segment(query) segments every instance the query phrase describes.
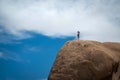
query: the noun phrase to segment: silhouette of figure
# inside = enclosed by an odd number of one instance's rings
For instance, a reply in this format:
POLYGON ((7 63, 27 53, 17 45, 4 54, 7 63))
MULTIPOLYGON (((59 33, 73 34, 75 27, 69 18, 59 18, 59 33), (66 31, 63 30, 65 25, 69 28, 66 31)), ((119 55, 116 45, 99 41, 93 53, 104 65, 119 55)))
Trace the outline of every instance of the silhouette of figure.
POLYGON ((77 31, 77 37, 79 41, 80 35, 80 31, 77 31))

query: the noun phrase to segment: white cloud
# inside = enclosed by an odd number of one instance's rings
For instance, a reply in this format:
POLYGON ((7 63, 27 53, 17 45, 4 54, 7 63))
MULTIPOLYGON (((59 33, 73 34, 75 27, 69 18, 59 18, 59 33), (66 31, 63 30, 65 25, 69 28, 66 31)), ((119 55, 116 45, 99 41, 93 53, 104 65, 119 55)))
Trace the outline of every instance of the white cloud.
POLYGON ((24 31, 30 31, 38 33, 52 37, 69 36, 75 36, 77 30, 79 30, 81 31, 82 39, 92 39, 102 41, 120 41, 120 31, 119 33, 120 27, 120 23, 119 25, 120 19, 120 1, 118 0, 1 0, 0 3, 0 24, 3 25, 6 30, 11 34, 21 37, 25 36, 24 31))
POLYGON ((44 79, 36 79, 39 80, 49 80, 46 78, 42 78, 44 79))
POLYGON ((1 51, 0 53, 0 57, 3 57, 3 53, 1 51))
POLYGON ((41 47, 39 46, 31 46, 33 47, 26 45, 23 47, 23 51, 26 53, 40 53, 41 49, 41 47))
POLYGON ((0 58, 6 60, 12 60, 17 61, 21 61, 20 57, 16 54, 6 50, 3 50, 6 52, 0 52, 0 58))
POLYGON ((40 52, 41 51, 40 47, 35 47, 37 46, 33 47, 35 46, 28 48, 28 51, 33 52, 40 52))
POLYGON ((0 58, 5 59, 7 59, 7 56, 6 58, 3 52, 0 52, 0 58))

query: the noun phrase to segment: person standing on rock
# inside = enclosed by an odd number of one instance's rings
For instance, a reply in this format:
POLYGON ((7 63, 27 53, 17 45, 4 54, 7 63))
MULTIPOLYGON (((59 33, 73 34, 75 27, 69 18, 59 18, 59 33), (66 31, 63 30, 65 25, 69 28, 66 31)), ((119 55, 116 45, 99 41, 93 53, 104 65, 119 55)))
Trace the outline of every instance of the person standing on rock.
POLYGON ((77 37, 79 41, 80 35, 80 31, 77 31, 77 37))

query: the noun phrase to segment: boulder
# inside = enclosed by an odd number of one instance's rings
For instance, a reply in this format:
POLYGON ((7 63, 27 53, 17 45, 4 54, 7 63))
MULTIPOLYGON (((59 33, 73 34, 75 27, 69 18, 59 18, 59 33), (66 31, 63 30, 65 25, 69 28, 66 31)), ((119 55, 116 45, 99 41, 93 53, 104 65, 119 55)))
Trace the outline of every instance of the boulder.
MULTIPOLYGON (((103 43, 95 41, 83 40, 72 40, 74 41, 69 41, 65 43, 65 44, 60 50, 57 56, 49 75, 48 80, 112 80, 113 74, 115 77, 114 70, 115 70, 114 67, 120 60, 120 43, 107 42, 103 43)), ((119 75, 118 73, 117 75, 119 75)))

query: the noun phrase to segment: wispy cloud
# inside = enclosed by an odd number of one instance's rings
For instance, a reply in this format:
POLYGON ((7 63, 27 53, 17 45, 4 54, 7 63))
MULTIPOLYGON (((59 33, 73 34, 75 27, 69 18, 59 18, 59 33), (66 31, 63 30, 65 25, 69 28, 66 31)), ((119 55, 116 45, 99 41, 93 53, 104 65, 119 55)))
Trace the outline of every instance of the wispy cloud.
POLYGON ((5 52, 0 52, 0 58, 6 60, 12 60, 17 61, 21 61, 20 55, 19 57, 17 54, 16 54, 6 50, 5 52))
POLYGON ((119 33, 120 27, 120 1, 118 0, 0 0, 0 24, 10 33, 17 36, 21 37, 25 36, 24 31, 30 31, 42 34, 48 36, 52 37, 69 36, 74 36, 76 31, 79 30, 80 30, 83 37, 81 38, 84 39, 91 39, 103 41, 120 41, 120 31, 119 33))
POLYGON ((0 57, 3 58, 4 58, 3 54, 4 53, 0 52, 0 57))
MULTIPOLYGON (((4 44, 14 44, 12 43, 16 44, 20 44, 22 42, 19 41, 20 39, 24 39, 25 36, 21 37, 16 36, 18 35, 13 35, 5 30, 5 29, 0 26, 0 45, 1 43, 4 44)), ((31 36, 26 36, 27 38, 31 36)))
POLYGON ((41 79, 36 79, 39 80, 49 80, 47 78, 43 78, 41 79))
POLYGON ((40 53, 41 51, 41 47, 37 45, 36 46, 24 45, 23 48, 23 52, 28 53, 40 53))
POLYGON ((28 48, 28 51, 33 52, 40 52, 41 50, 39 46, 38 47, 34 46, 36 47, 32 47, 28 48))

